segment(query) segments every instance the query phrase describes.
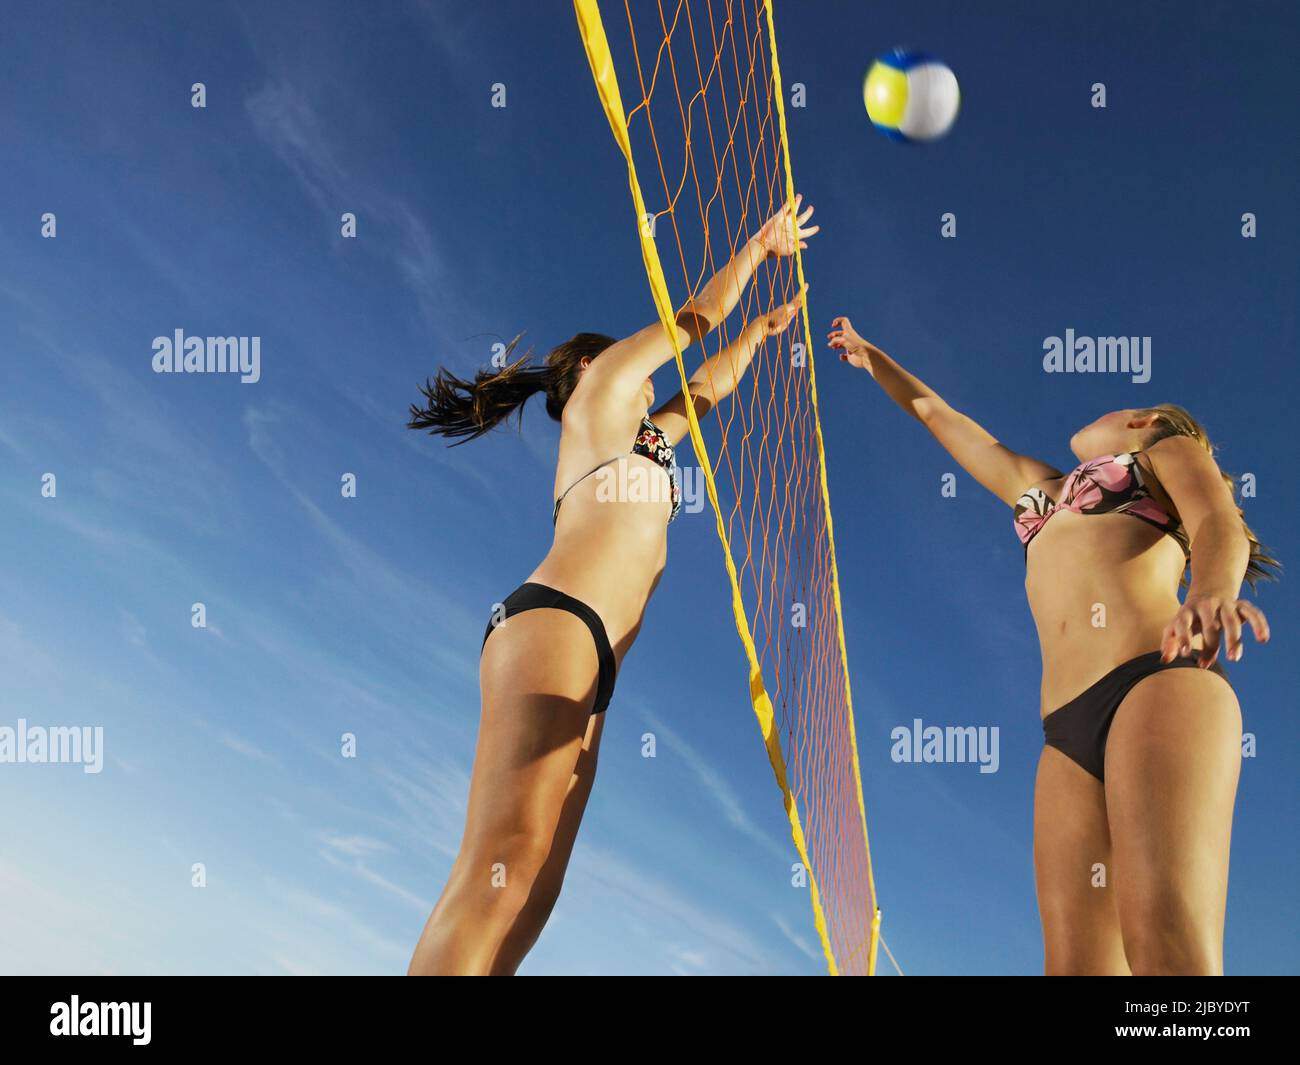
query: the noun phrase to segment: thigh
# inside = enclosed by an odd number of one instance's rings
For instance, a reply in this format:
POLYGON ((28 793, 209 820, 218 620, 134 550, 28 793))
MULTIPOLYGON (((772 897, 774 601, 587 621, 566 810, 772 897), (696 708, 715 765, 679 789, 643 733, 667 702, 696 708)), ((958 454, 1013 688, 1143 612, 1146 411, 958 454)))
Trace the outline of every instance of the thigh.
POLYGON ((588 727, 597 686, 598 658, 590 629, 570 612, 552 609, 535 609, 510 617, 486 640, 480 664, 482 709, 467 812, 466 845, 473 849, 486 843, 526 837, 547 848, 560 818, 588 727))
POLYGON ((590 715, 586 736, 571 775, 567 791, 546 859, 532 883, 527 900, 497 952, 492 964, 491 975, 513 975, 538 938, 560 895, 572 851, 592 787, 605 714, 590 715))
POLYGON ((1044 747, 1037 772, 1034 812, 1034 856, 1038 902, 1044 937, 1046 975, 1128 975, 1111 879, 1111 852, 1103 784, 1055 748, 1044 747))
POLYGON ((1220 968, 1232 814, 1241 761, 1241 714, 1235 695, 1225 679, 1198 669, 1171 669, 1145 678, 1127 695, 1114 717, 1106 752, 1106 799, 1119 883, 1118 903, 1126 944, 1144 950, 1171 938, 1192 941, 1184 947, 1200 954, 1209 969, 1220 968))
POLYGON ((605 717, 604 713, 590 716, 587 732, 575 763, 558 824, 555 830, 551 852, 542 876, 554 879, 556 891, 562 881, 594 783, 600 743, 605 717))

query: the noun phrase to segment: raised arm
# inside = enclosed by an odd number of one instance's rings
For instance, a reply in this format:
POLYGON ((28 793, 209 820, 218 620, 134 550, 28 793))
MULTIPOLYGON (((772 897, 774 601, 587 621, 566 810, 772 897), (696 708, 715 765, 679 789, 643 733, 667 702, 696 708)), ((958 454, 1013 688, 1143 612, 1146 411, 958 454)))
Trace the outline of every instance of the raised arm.
MULTIPOLYGON (((819 227, 805 225, 813 212, 811 205, 799 213, 800 197, 796 197, 793 208, 787 204, 771 217, 676 315, 677 344, 683 350, 716 328, 734 309, 759 262, 768 257, 793 255, 796 248, 806 247, 806 238, 818 233, 819 227)), ((592 365, 591 370, 609 386, 635 388, 675 356, 672 340, 660 323, 656 322, 611 346, 592 365)))
POLYGON ((736 305, 757 264, 769 256, 779 257, 793 254, 796 248, 806 248, 806 238, 818 233, 820 226, 806 226, 814 211, 812 205, 801 211, 802 195, 796 195, 793 206, 787 204, 774 214, 732 259, 727 267, 715 274, 694 299, 679 312, 676 322, 696 339, 706 335, 727 318, 736 305))
MULTIPOLYGON (((697 418, 701 418, 721 401, 732 393, 750 366, 754 353, 764 340, 784 331, 796 317, 802 304, 802 296, 797 298, 749 322, 734 340, 712 357, 704 361, 688 380, 688 389, 697 418)), ((652 419, 674 445, 687 434, 689 425, 685 398, 680 391, 654 412, 652 419)))
POLYGON ((1006 448, 971 418, 948 405, 940 396, 878 348, 858 335, 847 317, 835 318, 828 339, 831 347, 839 352, 842 360, 867 371, 898 406, 921 422, 962 467, 982 486, 1006 503, 1012 506, 1028 486, 1062 475, 1054 467, 1006 448))
POLYGON ((1161 638, 1162 661, 1192 653, 1192 637, 1198 632, 1204 637, 1198 664, 1208 667, 1217 657, 1222 646, 1229 661, 1241 658, 1243 621, 1251 627, 1258 642, 1267 642, 1269 634, 1268 622, 1255 604, 1239 598, 1241 584, 1251 559, 1251 545, 1230 488, 1211 454, 1188 436, 1172 436, 1157 442, 1145 451, 1161 487, 1173 503, 1189 539, 1192 580, 1185 600, 1161 638))

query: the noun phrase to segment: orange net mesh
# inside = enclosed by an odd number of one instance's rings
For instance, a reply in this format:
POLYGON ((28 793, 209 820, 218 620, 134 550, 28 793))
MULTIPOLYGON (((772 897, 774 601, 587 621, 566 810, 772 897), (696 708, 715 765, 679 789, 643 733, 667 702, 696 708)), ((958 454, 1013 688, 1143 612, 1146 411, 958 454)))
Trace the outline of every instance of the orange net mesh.
MULTIPOLYGON (((751 693, 800 855, 809 875, 813 912, 831 973, 864 973, 874 970, 877 913, 858 767, 807 312, 788 329, 762 343, 735 393, 698 424, 697 459, 712 472, 719 535, 731 561, 737 627, 751 662, 751 693)), ((633 197, 645 211, 639 234, 653 288, 659 270, 675 307, 691 299, 793 195, 770 4, 757 0, 607 0, 604 24, 595 0, 575 0, 580 28, 608 116, 628 158, 633 197)), ((705 340, 705 355, 717 354, 738 336, 746 324, 795 298, 802 286, 802 261, 797 255, 770 259, 759 266, 731 318, 705 340)))

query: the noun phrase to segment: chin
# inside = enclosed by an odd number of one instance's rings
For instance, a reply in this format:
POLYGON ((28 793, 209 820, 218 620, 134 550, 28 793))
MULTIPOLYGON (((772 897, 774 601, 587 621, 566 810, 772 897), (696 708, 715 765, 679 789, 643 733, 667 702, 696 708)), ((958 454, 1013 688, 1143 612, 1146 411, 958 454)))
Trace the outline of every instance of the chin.
POLYGON ((1100 456, 1112 453, 1115 433, 1109 431, 1107 426, 1099 423, 1102 419, 1097 422, 1091 423, 1078 430, 1072 437, 1070 443, 1071 450, 1080 462, 1085 462, 1100 456))

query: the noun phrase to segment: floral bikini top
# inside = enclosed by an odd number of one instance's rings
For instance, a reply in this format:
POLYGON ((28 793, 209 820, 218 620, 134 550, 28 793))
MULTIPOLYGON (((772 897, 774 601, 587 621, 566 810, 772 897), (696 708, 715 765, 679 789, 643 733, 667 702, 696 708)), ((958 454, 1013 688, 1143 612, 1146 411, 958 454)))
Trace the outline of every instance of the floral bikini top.
MULTIPOLYGON (((670 485, 671 512, 668 519, 670 524, 681 511, 681 496, 680 473, 676 462, 674 448, 661 431, 647 416, 642 419, 640 429, 632 447, 631 453, 649 458, 668 474, 670 485)), ((602 468, 619 459, 618 455, 598 465, 570 485, 555 502, 553 514, 553 525, 557 522, 560 507, 565 497, 576 485, 602 468)))
POLYGON ((1054 501, 1040 488, 1031 488, 1016 501, 1014 512, 1014 528, 1027 553, 1029 544, 1055 512, 1063 509, 1084 515, 1115 513, 1126 513, 1145 521, 1174 538, 1188 555, 1189 543, 1180 521, 1168 514, 1151 496, 1136 458, 1137 452, 1099 457, 1074 469, 1063 481, 1059 500, 1054 501))

